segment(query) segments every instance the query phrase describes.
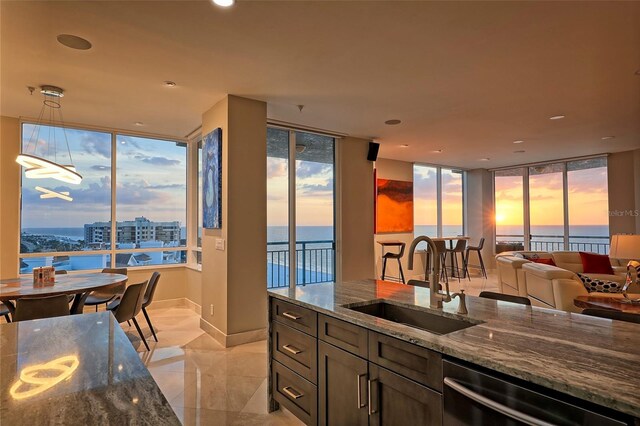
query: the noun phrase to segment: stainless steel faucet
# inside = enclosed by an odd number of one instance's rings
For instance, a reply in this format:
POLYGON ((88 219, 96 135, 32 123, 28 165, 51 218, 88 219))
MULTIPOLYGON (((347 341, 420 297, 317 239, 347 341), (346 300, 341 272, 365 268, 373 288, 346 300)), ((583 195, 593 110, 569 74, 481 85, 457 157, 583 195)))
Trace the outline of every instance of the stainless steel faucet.
POLYGON ((450 295, 448 282, 445 282, 446 293, 441 292, 439 288, 440 264, 439 254, 434 242, 428 236, 419 236, 413 240, 409 250, 408 267, 409 270, 413 270, 413 259, 416 246, 423 241, 427 243, 427 251, 430 255, 428 257, 430 262, 427 266, 427 270, 430 271, 428 282, 429 282, 430 292, 430 308, 442 309, 443 305, 443 302, 448 302, 452 300, 450 295))

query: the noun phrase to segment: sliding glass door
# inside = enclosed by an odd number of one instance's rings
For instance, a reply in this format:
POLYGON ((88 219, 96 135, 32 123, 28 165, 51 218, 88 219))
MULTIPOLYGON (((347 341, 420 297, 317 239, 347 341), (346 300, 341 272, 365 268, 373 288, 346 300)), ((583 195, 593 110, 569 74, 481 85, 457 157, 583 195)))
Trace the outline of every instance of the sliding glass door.
POLYGON ((529 201, 530 223, 530 250, 564 250, 564 225, 563 164, 552 164, 547 165, 529 167, 529 201))
POLYGON ((268 128, 267 139, 267 219, 268 223, 267 262, 267 284, 268 288, 279 287, 288 287, 293 282, 300 285, 335 281, 335 141, 332 137, 310 133, 277 128, 268 128))

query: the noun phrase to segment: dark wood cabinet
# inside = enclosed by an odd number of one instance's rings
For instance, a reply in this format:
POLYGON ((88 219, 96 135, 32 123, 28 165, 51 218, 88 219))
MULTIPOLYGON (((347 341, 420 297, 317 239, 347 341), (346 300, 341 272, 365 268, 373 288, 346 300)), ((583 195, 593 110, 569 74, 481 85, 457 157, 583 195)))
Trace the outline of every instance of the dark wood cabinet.
POLYGON ((367 387, 368 365, 367 361, 343 350, 322 341, 318 341, 318 401, 319 425, 368 425, 368 400, 367 387))
POLYGON ((370 405, 369 410, 371 414, 369 418, 371 426, 385 426, 396 425, 400 426, 411 425, 442 426, 442 398, 441 394, 431 389, 369 362, 369 379, 370 405))

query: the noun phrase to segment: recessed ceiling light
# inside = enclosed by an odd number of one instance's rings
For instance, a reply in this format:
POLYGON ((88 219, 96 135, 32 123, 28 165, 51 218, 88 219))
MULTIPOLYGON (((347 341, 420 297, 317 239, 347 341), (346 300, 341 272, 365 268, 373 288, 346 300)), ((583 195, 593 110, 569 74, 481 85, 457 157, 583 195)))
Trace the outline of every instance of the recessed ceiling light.
POLYGON ((526 152, 524 150, 517 150, 513 152, 517 154, 524 153, 526 152))
POLYGON ((613 139, 616 137, 614 136, 607 136, 600 138, 603 140, 608 140, 613 139))
POLYGON ((403 144, 399 146, 402 148, 407 148, 410 146, 407 144, 403 144))
POLYGON ((550 120, 557 120, 565 118, 565 115, 554 115, 556 116, 552 116, 551 115, 550 120))
POLYGON ((517 140, 512 142, 515 144, 519 144, 524 143, 524 140, 517 140))
POLYGON ((232 6, 235 2, 235 0, 213 0, 213 3, 219 6, 223 7, 227 7, 232 6))
POLYGON ((490 158, 486 157, 487 158, 482 158, 478 160, 480 161, 490 161, 490 158))
POLYGON ((163 83, 165 87, 175 87, 176 85, 176 83, 172 81, 164 81, 163 83))
POLYGON ((640 75, 640 69, 639 69, 635 71, 636 76, 637 75, 640 75))
POLYGON ((140 121, 133 123, 137 126, 144 126, 144 123, 142 122, 138 122, 140 121))
POLYGON ((441 149, 437 150, 433 150, 432 153, 441 153, 444 151, 441 149))
POLYGON ((83 38, 74 35, 66 34, 61 34, 56 37, 58 42, 67 47, 78 50, 87 50, 91 49, 92 45, 89 41, 83 38))
POLYGON ((397 119, 392 119, 385 121, 385 124, 388 125, 397 125, 401 123, 401 120, 397 119))

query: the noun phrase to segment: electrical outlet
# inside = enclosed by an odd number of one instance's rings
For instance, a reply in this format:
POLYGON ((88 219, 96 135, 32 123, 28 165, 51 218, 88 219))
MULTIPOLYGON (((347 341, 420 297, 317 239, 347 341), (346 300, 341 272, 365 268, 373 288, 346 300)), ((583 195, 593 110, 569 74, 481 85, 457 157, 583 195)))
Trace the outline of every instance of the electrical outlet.
POLYGON ((214 314, 214 305, 212 304, 210 304, 210 315, 213 316, 214 314))

